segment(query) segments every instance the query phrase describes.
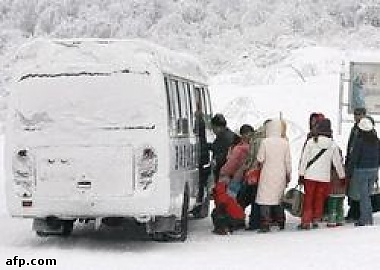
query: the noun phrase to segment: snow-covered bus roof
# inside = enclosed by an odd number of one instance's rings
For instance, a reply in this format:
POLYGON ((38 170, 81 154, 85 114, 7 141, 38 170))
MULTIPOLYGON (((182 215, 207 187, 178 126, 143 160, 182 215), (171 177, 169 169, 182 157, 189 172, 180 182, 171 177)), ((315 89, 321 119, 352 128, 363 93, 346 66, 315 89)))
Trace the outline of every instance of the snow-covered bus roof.
POLYGON ((173 51, 155 44, 139 39, 128 40, 106 39, 41 39, 39 38, 23 45, 17 52, 14 58, 13 68, 14 72, 13 76, 16 81, 22 78, 27 78, 40 74, 54 74, 87 72, 92 73, 100 72, 109 73, 122 71, 143 72, 147 72, 152 65, 156 65, 162 72, 191 80, 203 84, 207 84, 207 74, 196 59, 189 55, 173 51))

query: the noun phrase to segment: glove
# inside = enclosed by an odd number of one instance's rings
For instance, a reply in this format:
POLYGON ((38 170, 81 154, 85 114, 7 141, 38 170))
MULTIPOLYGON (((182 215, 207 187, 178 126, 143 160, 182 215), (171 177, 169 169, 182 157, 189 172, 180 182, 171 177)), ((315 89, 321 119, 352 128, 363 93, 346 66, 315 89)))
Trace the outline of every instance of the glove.
POLYGON ((300 185, 304 185, 304 180, 305 182, 304 176, 299 176, 298 180, 298 184, 300 185))

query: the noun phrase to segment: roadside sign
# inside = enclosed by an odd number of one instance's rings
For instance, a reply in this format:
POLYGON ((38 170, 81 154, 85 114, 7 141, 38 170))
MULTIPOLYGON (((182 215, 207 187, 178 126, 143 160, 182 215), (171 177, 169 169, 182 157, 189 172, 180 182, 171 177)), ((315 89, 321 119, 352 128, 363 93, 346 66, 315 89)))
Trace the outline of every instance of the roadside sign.
POLYGON ((368 114, 380 114, 380 63, 360 62, 350 62, 350 75, 348 108, 348 112, 351 114, 355 108, 360 108, 358 107, 366 108, 368 114))

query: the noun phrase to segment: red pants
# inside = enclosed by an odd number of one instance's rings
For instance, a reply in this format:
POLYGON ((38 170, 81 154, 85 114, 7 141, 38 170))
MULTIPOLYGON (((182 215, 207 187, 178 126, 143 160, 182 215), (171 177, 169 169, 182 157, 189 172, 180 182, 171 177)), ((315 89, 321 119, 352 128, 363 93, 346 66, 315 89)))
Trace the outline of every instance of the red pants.
POLYGON ((236 199, 232 197, 227 194, 227 184, 221 181, 218 181, 214 188, 213 192, 214 202, 216 207, 224 207, 226 212, 231 218, 236 219, 244 219, 245 217, 244 209, 239 205, 236 199))
POLYGON ((303 204, 302 224, 309 224, 314 221, 318 221, 322 219, 324 207, 325 200, 327 199, 329 189, 330 189, 330 182, 321 182, 305 179, 304 185, 305 191, 304 199, 303 204))

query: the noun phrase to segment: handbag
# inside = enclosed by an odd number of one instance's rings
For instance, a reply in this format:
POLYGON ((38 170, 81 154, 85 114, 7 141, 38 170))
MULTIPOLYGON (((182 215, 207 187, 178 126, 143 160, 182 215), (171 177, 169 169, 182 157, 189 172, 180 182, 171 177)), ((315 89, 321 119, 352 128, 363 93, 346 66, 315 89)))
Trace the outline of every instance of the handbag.
POLYGON ((345 196, 347 189, 347 181, 345 178, 344 180, 339 178, 339 176, 334 165, 331 165, 330 176, 330 194, 345 196))
POLYGON ((301 217, 303 208, 304 193, 302 189, 301 185, 298 185, 294 187, 289 189, 285 194, 282 199, 282 205, 284 208, 286 210, 294 216, 299 217, 301 217))
POLYGON ((379 185, 377 180, 374 185, 374 189, 370 197, 371 201, 372 208, 372 212, 376 212, 380 211, 380 190, 379 185))
POLYGON ((247 170, 244 174, 244 179, 247 183, 247 184, 251 185, 255 185, 259 183, 261 173, 261 169, 258 163, 256 161, 251 168, 247 170))

